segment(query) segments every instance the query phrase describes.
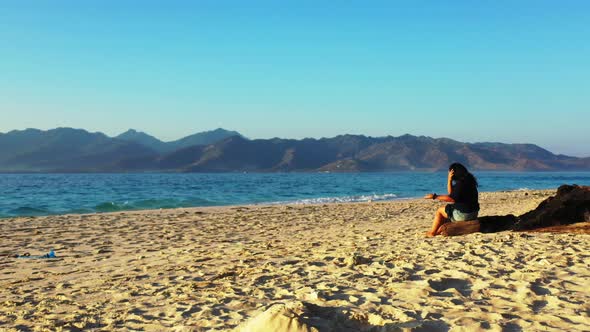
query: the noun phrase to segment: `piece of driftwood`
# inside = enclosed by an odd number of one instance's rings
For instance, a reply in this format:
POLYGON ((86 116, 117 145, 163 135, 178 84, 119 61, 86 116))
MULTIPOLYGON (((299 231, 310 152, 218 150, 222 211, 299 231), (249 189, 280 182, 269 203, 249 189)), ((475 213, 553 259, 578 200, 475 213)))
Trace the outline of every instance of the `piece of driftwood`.
POLYGON ((555 230, 567 231, 569 229, 584 232, 588 230, 588 227, 564 227, 567 225, 590 222, 590 186, 566 185, 562 185, 557 189, 557 194, 541 202, 537 208, 517 217, 513 215, 499 216, 488 216, 480 217, 476 220, 459 222, 450 222, 442 225, 438 230, 437 235, 451 236, 471 234, 476 232, 489 233, 510 230, 523 231, 542 230, 548 231, 555 230))
POLYGON ((478 232, 487 233, 491 233, 509 230, 512 230, 518 219, 518 218, 513 215, 507 215, 505 216, 487 216, 481 217, 476 220, 455 222, 449 222, 442 225, 438 230, 437 235, 451 236, 462 235, 478 232))
POLYGON ((473 233, 480 232, 480 224, 479 220, 474 220, 472 221, 448 222, 440 226, 438 230, 437 235, 450 236, 464 235, 473 233))

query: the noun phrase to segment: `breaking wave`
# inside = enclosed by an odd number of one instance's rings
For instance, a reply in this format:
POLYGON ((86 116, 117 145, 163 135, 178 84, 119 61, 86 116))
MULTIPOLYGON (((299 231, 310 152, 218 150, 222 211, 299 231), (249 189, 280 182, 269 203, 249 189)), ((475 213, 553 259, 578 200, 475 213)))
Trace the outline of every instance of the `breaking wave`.
POLYGON ((273 202, 270 204, 313 204, 336 203, 366 202, 382 201, 386 201, 391 200, 398 198, 397 194, 393 194, 384 194, 380 195, 376 194, 368 195, 354 195, 350 196, 330 197, 311 198, 305 199, 301 199, 293 201, 287 201, 273 202))

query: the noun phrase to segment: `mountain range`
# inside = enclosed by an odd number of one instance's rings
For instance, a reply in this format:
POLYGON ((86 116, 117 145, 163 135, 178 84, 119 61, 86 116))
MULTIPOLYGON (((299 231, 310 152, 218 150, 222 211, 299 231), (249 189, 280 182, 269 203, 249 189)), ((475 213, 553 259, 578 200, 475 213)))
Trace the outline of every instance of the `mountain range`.
POLYGON ((175 141, 168 142, 164 142, 148 134, 131 129, 115 137, 118 139, 141 144, 154 150, 161 153, 165 153, 192 146, 199 145, 204 145, 211 144, 228 137, 235 136, 241 136, 238 132, 225 130, 220 128, 213 130, 194 134, 175 141))
POLYGON ((58 128, 45 131, 36 129, 16 130, 0 135, 0 171, 5 172, 351 172, 384 171, 443 170, 451 163, 457 161, 474 170, 529 171, 590 170, 590 158, 579 158, 554 154, 534 144, 465 143, 446 138, 405 135, 397 137, 370 137, 359 135, 342 135, 330 138, 296 140, 275 138, 250 140, 236 132, 222 129, 199 133, 171 142, 164 142, 152 136, 132 129, 113 138, 101 133, 91 133, 82 129, 58 128))

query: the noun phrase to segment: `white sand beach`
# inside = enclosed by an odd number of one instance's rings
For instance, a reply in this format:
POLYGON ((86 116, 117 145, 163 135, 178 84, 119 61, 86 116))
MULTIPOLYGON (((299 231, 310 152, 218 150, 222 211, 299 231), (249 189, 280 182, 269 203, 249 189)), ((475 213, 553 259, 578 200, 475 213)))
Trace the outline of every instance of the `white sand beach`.
MULTIPOLYGON (((218 208, 199 208, 102 214, 1 219, 0 225, 0 331, 68 331, 81 330, 204 331, 272 329, 271 323, 277 323, 280 331, 311 330, 314 325, 321 331, 484 331, 590 331, 590 235, 561 233, 526 233, 506 232, 448 237, 424 238, 423 234, 430 227, 434 211, 441 203, 424 200, 400 200, 389 202, 316 205, 250 206, 218 208), (40 255, 55 249, 56 259, 16 259, 15 254, 40 255), (285 314, 299 315, 289 320, 285 314)), ((555 191, 544 191, 480 193, 481 215, 520 214, 532 209, 555 191)))

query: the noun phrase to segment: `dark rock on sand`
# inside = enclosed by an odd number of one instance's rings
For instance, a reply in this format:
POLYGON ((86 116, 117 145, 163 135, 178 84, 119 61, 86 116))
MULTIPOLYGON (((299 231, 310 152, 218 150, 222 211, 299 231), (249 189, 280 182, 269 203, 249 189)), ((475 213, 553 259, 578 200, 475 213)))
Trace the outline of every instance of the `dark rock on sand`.
POLYGON ((562 185, 557 189, 557 194, 541 202, 537 208, 522 215, 518 219, 513 228, 515 230, 530 230, 539 228, 570 224, 590 221, 590 186, 566 185, 562 185))
POLYGON ((448 223, 441 226, 439 230, 438 234, 447 236, 462 235, 478 232, 487 233, 491 233, 510 230, 521 231, 527 231, 559 226, 570 225, 576 223, 590 222, 590 186, 566 185, 562 185, 557 189, 557 194, 541 202, 537 208, 517 217, 513 215, 497 216, 484 216, 472 221, 448 223))

